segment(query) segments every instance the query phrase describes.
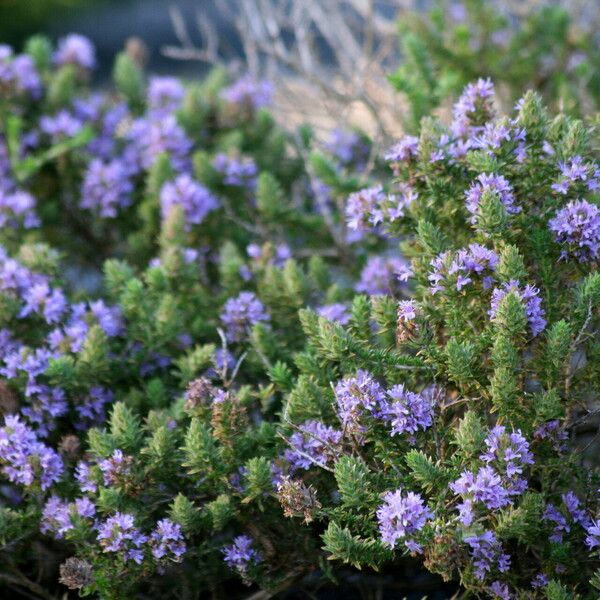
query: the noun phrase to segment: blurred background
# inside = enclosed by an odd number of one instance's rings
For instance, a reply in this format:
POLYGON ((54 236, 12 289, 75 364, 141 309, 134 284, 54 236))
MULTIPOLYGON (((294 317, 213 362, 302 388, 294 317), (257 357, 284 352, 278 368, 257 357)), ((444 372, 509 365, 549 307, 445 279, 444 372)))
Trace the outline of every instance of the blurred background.
POLYGON ((222 65, 235 75, 248 70, 255 76, 270 78, 278 88, 274 110, 282 123, 290 126, 307 121, 323 134, 341 125, 361 128, 377 141, 388 142, 406 128, 406 96, 412 105, 427 105, 427 98, 457 90, 469 78, 498 73, 511 79, 507 85, 542 88, 546 85, 544 70, 551 74, 553 88, 562 85, 560 72, 586 68, 584 85, 600 86, 591 80, 598 77, 598 65, 583 63, 581 47, 583 40, 597 44, 600 0, 498 0, 494 2, 411 0, 0 0, 0 41, 20 48, 27 37, 42 31, 54 40, 74 30, 87 36, 96 44, 100 68, 95 76, 100 86, 109 79, 113 57, 132 37, 143 42, 150 72, 172 74, 187 78, 201 78, 213 65, 222 65), (409 81, 415 76, 397 71, 424 67, 410 35, 417 30, 444 74, 434 90, 433 82, 409 81), (462 61, 462 72, 452 74, 442 62, 462 61), (432 9, 448 23, 427 22, 432 9), (510 64, 503 63, 497 53, 505 44, 510 64), (416 104, 411 96, 411 87, 423 95, 416 104), (466 39, 462 27, 470 32, 466 50, 460 46, 466 39), (420 22, 415 22, 415 15, 429 15, 420 22), (533 72, 539 74, 539 81, 530 81, 533 72), (535 39, 535 51, 527 39, 535 39))

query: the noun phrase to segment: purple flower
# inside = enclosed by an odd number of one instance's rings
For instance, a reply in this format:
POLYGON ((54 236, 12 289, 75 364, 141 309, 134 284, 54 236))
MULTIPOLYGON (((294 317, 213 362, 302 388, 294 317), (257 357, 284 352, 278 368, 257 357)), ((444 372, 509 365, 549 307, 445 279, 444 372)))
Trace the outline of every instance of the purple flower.
POLYGON ((95 49, 92 43, 86 36, 73 33, 59 40, 58 47, 54 57, 55 63, 60 66, 71 64, 86 70, 93 70, 96 64, 95 49))
POLYGON ((387 492, 383 497, 384 502, 377 510, 377 516, 381 538, 384 544, 394 548, 398 540, 404 541, 406 547, 413 552, 421 552, 421 546, 412 539, 426 524, 429 519, 433 519, 434 515, 427 507, 422 497, 410 491, 404 494, 401 488, 393 492, 387 492))
POLYGON ((114 395, 112 391, 100 386, 92 386, 88 395, 78 404, 74 407, 80 419, 75 423, 75 427, 79 430, 86 430, 93 426, 102 424, 105 420, 105 405, 112 403, 114 399, 114 395))
POLYGON ((566 246, 560 255, 565 259, 570 255, 575 257, 578 261, 583 263, 597 260, 600 256, 600 210, 596 205, 583 200, 578 200, 571 202, 557 213, 555 217, 549 221, 549 229, 554 232, 556 241, 566 246))
POLYGON ((491 585, 489 589, 490 593, 492 593, 494 598, 501 600, 510 600, 514 597, 511 594, 507 585, 502 583, 499 581, 494 581, 491 585))
POLYGON ((40 531, 45 534, 52 533, 55 538, 59 539, 63 538, 65 533, 73 528, 68 503, 53 495, 47 500, 42 512, 42 516, 40 524, 40 531))
POLYGON ((35 211, 36 205, 36 201, 34 197, 27 192, 19 190, 9 193, 4 193, 0 187, 0 227, 9 227, 16 228, 21 225, 26 228, 31 228, 38 227, 41 223, 35 211))
POLYGON ((586 535, 585 543, 590 550, 600 546, 600 519, 596 519, 595 521, 592 521, 586 529, 587 537, 586 535))
POLYGON ((90 310, 101 328, 108 337, 114 337, 120 334, 123 329, 123 322, 121 309, 117 306, 107 306, 102 299, 90 303, 90 310))
POLYGON ((470 471, 464 471, 457 480, 449 484, 450 489, 456 494, 462 496, 463 501, 459 506, 459 516, 462 523, 467 526, 471 525, 474 518, 473 510, 475 503, 480 503, 490 510, 496 510, 512 503, 511 494, 504 486, 501 478, 490 466, 484 466, 475 474, 470 471))
POLYGON ((89 466, 86 462, 80 461, 77 466, 75 472, 75 478, 79 484, 81 491, 85 493, 96 493, 97 489, 97 484, 93 479, 91 475, 89 466))
POLYGON ((102 547, 104 552, 112 552, 122 554, 125 561, 129 560, 133 560, 138 564, 143 563, 143 553, 142 546, 147 541, 147 537, 139 532, 139 530, 135 527, 134 518, 131 514, 117 512, 114 516, 99 524, 97 539, 102 547))
POLYGON ((344 326, 348 324, 350 320, 350 316, 347 305, 342 303, 334 303, 332 304, 324 305, 318 308, 316 312, 320 316, 328 320, 336 322, 344 326))
POLYGON ((155 76, 150 79, 148 90, 148 103, 149 111, 158 117, 164 116, 177 110, 180 106, 184 96, 185 91, 183 86, 177 78, 171 77, 163 77, 155 76))
POLYGON ((548 440, 552 445, 555 451, 561 453, 565 451, 567 447, 565 442, 568 440, 568 433, 562 426, 559 420, 553 420, 542 424, 534 431, 534 439, 541 440, 548 440))
POLYGON ((471 244, 468 248, 460 250, 454 254, 447 252, 441 254, 430 262, 433 269, 428 276, 431 285, 430 290, 432 294, 445 290, 447 282, 459 292, 466 286, 474 282, 473 277, 477 276, 482 282, 484 289, 490 288, 494 280, 492 276, 496 268, 499 259, 496 253, 478 244, 471 244))
POLYGON ((334 388, 334 392, 337 405, 337 412, 345 429, 355 430, 363 414, 379 415, 382 411, 386 404, 385 393, 380 384, 367 371, 358 370, 355 377, 345 378, 339 381, 334 388))
POLYGON ((531 583, 531 587, 535 589, 538 588, 542 588, 546 586, 549 582, 550 581, 548 577, 543 573, 539 573, 532 579, 531 583))
POLYGON ((400 141, 390 148, 384 156, 385 160, 392 162, 405 162, 409 161, 413 158, 417 157, 418 151, 419 140, 417 137, 409 135, 405 135, 400 141))
POLYGON ((294 432, 289 439, 290 448, 286 450, 284 456, 290 466, 290 471, 301 469, 307 470, 314 466, 325 465, 333 461, 339 456, 342 437, 342 432, 315 420, 303 422, 298 431, 294 432))
POLYGON ((523 209, 515 204, 515 199, 512 187, 508 181, 501 175, 487 174, 484 173, 479 175, 466 193, 466 207, 472 216, 470 220, 472 224, 476 223, 480 204, 482 197, 485 192, 491 192, 496 194, 504 206, 508 214, 518 214, 523 209))
POLYGON ((466 137, 477 133, 480 129, 482 124, 490 120, 493 114, 494 86, 490 79, 479 79, 477 82, 468 84, 453 109, 453 121, 451 127, 453 134, 457 137, 466 137))
POLYGON ((176 562, 180 562, 183 555, 187 549, 181 529, 180 525, 166 518, 158 521, 155 529, 150 536, 149 542, 152 548, 152 555, 158 560, 169 558, 176 562))
POLYGON ((201 184, 192 179, 190 175, 186 174, 178 175, 175 180, 165 183, 160 191, 161 213, 164 220, 167 217, 173 206, 181 206, 183 210, 185 219, 185 226, 188 231, 192 225, 197 225, 201 223, 209 212, 218 208, 218 202, 209 190, 201 184))
POLYGON ((545 318, 545 312, 541 305, 542 300, 539 296, 539 290, 531 285, 527 285, 522 289, 518 281, 513 280, 503 284, 501 288, 495 288, 492 293, 491 307, 488 313, 491 318, 494 319, 501 301, 508 293, 516 293, 523 302, 532 337, 535 337, 545 329, 547 322, 545 318))
POLYGON ((55 116, 42 116, 40 120, 40 127, 43 133, 49 136, 54 143, 71 138, 78 134, 82 128, 82 122, 76 118, 69 112, 65 110, 61 110, 55 116))
POLYGON ((227 102, 248 107, 255 110, 267 106, 271 103, 274 91, 270 82, 266 81, 257 81, 249 75, 241 78, 232 85, 222 90, 221 95, 227 102))
POLYGON ((246 575, 250 567, 262 562, 262 557, 260 553, 253 548, 254 540, 247 535, 242 535, 235 538, 230 546, 223 547, 222 551, 224 555, 224 560, 228 567, 236 571, 242 575, 246 575))
POLYGON ((251 328, 258 322, 264 322, 269 320, 269 316, 260 300, 251 292, 241 292, 238 297, 228 299, 223 308, 220 318, 225 328, 227 338, 231 341, 241 341, 246 338, 251 328))
POLYGON ((35 285, 25 292, 23 298, 25 305, 18 314, 20 318, 25 317, 32 313, 36 313, 42 315, 48 324, 57 322, 65 311, 67 307, 67 302, 63 293, 60 289, 53 289, 45 282, 35 284, 35 285))
POLYGON ((213 168, 223 175, 223 184, 231 186, 247 187, 250 189, 254 189, 256 185, 256 178, 258 171, 257 167, 253 159, 248 157, 240 158, 222 153, 220 153, 215 156, 213 163, 213 168))
POLYGON ((470 546, 475 570, 475 575, 479 580, 483 580, 494 570, 501 572, 506 572, 510 566, 510 556, 504 553, 501 544, 497 539, 494 533, 490 531, 486 531, 482 534, 465 538, 465 542, 470 546))
POLYGON ((572 185, 579 181, 583 183, 587 182, 587 187, 590 191, 594 191, 598 189, 598 172, 597 167, 593 164, 585 164, 584 159, 580 156, 575 156, 568 161, 559 162, 558 166, 561 173, 561 178, 550 187, 556 192, 564 195, 568 193, 572 185))
POLYGON ((86 171, 82 185, 80 206, 98 213, 102 218, 113 218, 117 216, 119 211, 131 205, 132 199, 133 185, 129 178, 129 174, 123 163, 119 160, 113 160, 109 162, 104 162, 99 159, 94 159, 90 163, 86 171))
POLYGON ((369 153, 369 146, 361 136, 355 131, 347 131, 337 128, 331 132, 329 140, 325 144, 326 150, 337 158, 342 165, 347 166, 354 165, 356 169, 361 170, 367 162, 369 153))
POLYGON ((412 392, 408 390, 402 385, 396 385, 386 392, 389 399, 384 409, 383 417, 389 424, 391 428, 390 435, 409 434, 409 440, 412 441, 414 435, 419 429, 424 430, 430 427, 433 422, 434 407, 430 396, 412 392))
POLYGON ((542 520, 554 523, 554 528, 549 540, 560 544, 564 538, 564 534, 571 532, 571 523, 580 525, 585 530, 592 525, 592 521, 588 516, 585 510, 581 507, 581 503, 573 491, 569 491, 561 496, 568 518, 557 507, 552 504, 548 504, 542 516, 542 520))
POLYGON ((370 231, 376 226, 382 222, 384 218, 384 214, 381 208, 381 205, 387 197, 381 186, 377 186, 370 188, 366 188, 357 192, 352 193, 347 200, 345 213, 347 223, 349 228, 356 231, 370 231))
POLYGON ((168 155, 174 169, 179 172, 185 171, 190 165, 189 154, 193 146, 192 142, 178 124, 174 115, 169 115, 156 119, 149 120, 141 118, 133 122, 126 135, 129 144, 124 153, 123 158, 130 173, 135 174, 144 169, 149 169, 160 154, 164 153, 168 155))
POLYGON ((133 460, 132 456, 127 456, 119 449, 115 449, 110 457, 102 461, 98 465, 103 474, 104 482, 105 486, 112 486, 118 484, 126 477, 131 474, 131 467, 133 460))
POLYGON ((40 98, 42 91, 42 82, 33 60, 30 56, 25 54, 19 55, 13 58, 13 49, 6 45, 0 45, 0 89, 3 96, 8 98, 14 95, 19 96, 25 94, 30 96, 35 99, 40 98))
POLYGON ((6 415, 4 427, 0 428, 0 464, 4 473, 11 482, 29 486, 39 481, 42 490, 48 489, 51 485, 59 480, 64 470, 64 465, 59 455, 52 449, 39 442, 34 431, 22 423, 17 415, 6 415))
POLYGON ((404 301, 399 301, 397 309, 397 317, 400 322, 406 323, 415 320, 419 312, 419 308, 417 304, 414 300, 406 300, 404 301))
POLYGON ((401 258, 389 258, 377 256, 372 256, 368 261, 361 273, 360 281, 355 288, 358 292, 363 292, 369 295, 377 295, 381 294, 394 295, 400 290, 400 282, 406 280, 408 266, 401 258))
POLYGON ((525 466, 533 464, 533 456, 529 449, 529 444, 519 430, 509 433, 504 426, 498 425, 493 428, 485 440, 487 451, 479 457, 487 464, 493 464, 500 472, 504 473, 509 481, 519 493, 526 487, 526 482, 520 477, 525 466))

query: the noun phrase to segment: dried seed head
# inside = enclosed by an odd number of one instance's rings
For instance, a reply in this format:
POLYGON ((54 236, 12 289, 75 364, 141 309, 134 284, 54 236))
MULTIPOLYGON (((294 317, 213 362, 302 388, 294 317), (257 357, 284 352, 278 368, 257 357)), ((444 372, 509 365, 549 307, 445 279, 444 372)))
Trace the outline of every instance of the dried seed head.
POLYGON ((140 69, 144 69, 148 59, 148 49, 145 43, 139 38, 134 36, 126 39, 125 52, 140 69))
POLYGON ((313 486, 307 486, 300 480, 294 480, 288 477, 283 477, 280 483, 278 484, 277 495, 286 517, 303 517, 305 523, 310 523, 313 519, 316 512, 321 508, 321 504, 317 499, 316 491, 313 486))
POLYGON ((80 589, 92 583, 93 581, 93 573, 91 564, 76 557, 69 557, 64 563, 60 565, 60 575, 59 582, 71 589, 80 589))
POLYGON ((186 400, 185 409, 189 412, 201 407, 205 407, 211 404, 215 394, 216 390, 208 378, 202 377, 194 380, 189 383, 186 392, 186 400))
POLYGON ((80 439, 76 435, 70 434, 71 435, 66 435, 61 438, 59 446, 60 453, 66 458, 70 460, 74 460, 78 457, 81 446, 80 439))
POLYGON ((453 577, 454 572, 461 567, 466 559, 464 552, 452 534, 443 534, 435 537, 432 543, 425 548, 425 559, 424 563, 427 569, 440 575, 444 581, 450 581, 453 577))
POLYGON ((0 415, 6 415, 11 414, 17 412, 18 408, 18 399, 16 393, 10 388, 6 382, 0 380, 0 415))

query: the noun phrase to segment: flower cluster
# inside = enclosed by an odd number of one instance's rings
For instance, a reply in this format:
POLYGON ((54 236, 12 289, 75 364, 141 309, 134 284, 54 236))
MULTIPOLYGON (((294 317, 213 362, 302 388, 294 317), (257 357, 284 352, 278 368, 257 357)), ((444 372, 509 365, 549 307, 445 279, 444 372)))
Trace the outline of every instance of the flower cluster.
POLYGON ((560 255, 564 258, 572 256, 581 262, 597 261, 600 257, 600 209, 596 205, 583 200, 571 202, 559 211, 549 222, 549 229, 554 232, 556 241, 565 247, 560 255))
POLYGON ((232 544, 223 548, 224 559, 226 563, 230 568, 235 570, 242 575, 246 575, 249 569, 262 561, 262 557, 259 551, 254 548, 254 540, 246 535, 242 535, 235 538, 232 544))
POLYGON ((525 308, 525 312, 532 337, 539 335, 546 327, 545 311, 542 307, 542 300, 539 294, 539 290, 533 286, 529 284, 524 287, 520 286, 518 281, 513 280, 493 290, 489 314, 492 319, 496 316, 500 302, 508 293, 516 293, 523 303, 525 308))
POLYGON ((414 539, 415 535, 425 527, 428 521, 434 517, 433 513, 428 509, 422 497, 411 491, 404 493, 401 488, 393 492, 388 492, 383 496, 384 503, 377 510, 377 517, 382 541, 393 549, 398 541, 403 541, 405 546, 412 552, 420 552, 422 549, 419 543, 414 539))
POLYGON ((301 469, 309 469, 315 466, 323 466, 334 461, 339 454, 343 435, 341 431, 328 426, 319 421, 313 420, 304 423, 288 438, 289 448, 285 450, 284 457, 288 463, 290 471, 301 469))
POLYGON ((190 175, 185 173, 178 176, 175 180, 165 183, 160 192, 161 211, 163 218, 167 217, 174 206, 181 206, 183 210, 185 219, 185 225, 188 229, 193 225, 198 225, 205 219, 208 213, 218 208, 218 201, 207 188, 192 179, 190 175))
POLYGON ((4 421, 4 425, 0 430, 0 464, 3 472, 10 481, 25 486, 39 485, 43 491, 49 488, 60 479, 64 469, 63 461, 59 455, 51 448, 39 441, 34 431, 21 422, 17 415, 7 415, 4 421))
POLYGON ((487 194, 495 194, 509 214, 515 214, 521 212, 521 207, 515 204, 515 199, 513 190, 511 185, 502 175, 488 174, 480 174, 466 193, 466 207, 471 215, 471 223, 476 223, 480 204, 483 198, 487 194))
POLYGON ((225 304, 220 318, 225 328, 227 338, 231 341, 240 341, 247 337, 251 328, 257 323, 264 322, 269 320, 269 316, 260 300, 251 292, 241 292, 238 297, 228 299, 225 304))
POLYGON ((118 512, 99 524, 97 539, 105 553, 111 552, 121 555, 124 561, 132 560, 138 564, 142 564, 144 557, 143 545, 147 542, 148 537, 142 534, 135 526, 134 516, 130 514, 118 512))
POLYGON ((464 287, 474 282, 473 277, 480 278, 484 289, 490 288, 494 281, 493 274, 498 263, 498 257, 495 252, 479 244, 474 243, 454 253, 445 252, 431 261, 432 271, 427 275, 431 285, 430 290, 432 294, 446 290, 446 286, 449 282, 457 291, 461 291, 464 287))

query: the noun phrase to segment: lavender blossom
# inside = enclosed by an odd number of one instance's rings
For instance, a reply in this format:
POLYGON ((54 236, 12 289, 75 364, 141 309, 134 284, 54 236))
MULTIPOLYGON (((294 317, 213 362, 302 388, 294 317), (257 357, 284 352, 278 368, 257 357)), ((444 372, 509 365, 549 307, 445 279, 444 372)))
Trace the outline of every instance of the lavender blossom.
POLYGON ((132 560, 138 564, 143 562, 144 555, 142 547, 148 538, 144 535, 135 527, 133 515, 124 513, 117 512, 114 516, 99 524, 97 538, 105 553, 110 552, 122 554, 124 561, 132 560))
POLYGON ((457 102, 453 108, 453 121, 451 127, 453 134, 457 137, 466 137, 478 133, 482 124, 491 119, 493 112, 494 86, 490 79, 478 79, 477 82, 468 84, 457 102))
POLYGON ((269 320, 269 316, 260 300, 251 292, 241 292, 238 297, 228 299, 225 304, 222 312, 220 318, 225 328, 227 338, 231 341, 239 342, 246 338, 249 332, 254 325, 259 322, 265 322, 269 320))
POLYGON ((529 444, 519 430, 509 433, 504 426, 498 425, 493 428, 485 440, 487 451, 479 457, 488 465, 493 464, 499 472, 503 473, 509 483, 509 493, 522 493, 527 487, 526 480, 521 477, 525 466, 533 464, 533 456, 529 449, 529 444))
POLYGON ((89 465, 85 461, 80 461, 77 466, 75 470, 75 478, 79 484, 80 490, 84 493, 97 493, 97 485, 92 476, 89 465))
POLYGON ((253 159, 248 157, 238 158, 240 157, 230 156, 224 153, 218 153, 215 157, 213 163, 213 168, 223 175, 223 183, 230 186, 245 187, 250 189, 254 189, 256 184, 258 169, 253 159))
POLYGON ((434 408, 430 397, 425 395, 415 393, 408 390, 402 385, 396 385, 386 392, 389 399, 385 407, 383 417, 389 424, 391 428, 390 435, 395 435, 408 434, 411 442, 414 440, 414 435, 419 429, 424 430, 430 427, 433 422, 433 418, 434 408))
POLYGON ((125 150, 123 157, 130 174, 137 174, 141 170, 150 168, 158 156, 163 153, 168 154, 173 168, 178 172, 182 172, 188 169, 191 163, 189 155, 193 144, 179 125, 174 115, 168 115, 159 119, 153 119, 149 120, 141 118, 132 123, 125 137, 129 143, 125 150))
POLYGON ((404 541, 405 546, 412 552, 421 552, 421 545, 414 540, 414 536, 425 527, 427 521, 434 518, 434 514, 428 509, 422 497, 410 491, 404 494, 401 488, 393 492, 387 492, 383 497, 384 503, 377 510, 377 517, 379 524, 379 529, 382 541, 393 549, 399 540, 404 541))
POLYGON ((358 231, 371 231, 376 226, 383 222, 384 216, 383 210, 380 207, 387 197, 380 185, 371 188, 367 188, 353 193, 348 197, 345 211, 347 224, 350 229, 358 231))
POLYGON ((81 121, 73 116, 68 110, 62 110, 53 116, 42 116, 40 119, 40 128, 43 133, 50 137, 52 142, 55 143, 74 137, 81 131, 83 126, 81 121))
POLYGON ((574 185, 578 182, 584 183, 589 191, 597 191, 599 184, 599 175, 598 170, 595 164, 585 163, 583 157, 579 156, 574 156, 569 161, 559 162, 560 178, 551 187, 555 192, 566 195, 574 185))
POLYGON ((45 282, 33 285, 24 295, 23 298, 25 304, 19 313, 19 317, 23 318, 33 313, 42 315, 48 324, 56 323, 61 317, 67 308, 67 301, 61 289, 53 289, 45 282))
POLYGON ((176 562, 180 562, 187 549, 181 529, 180 525, 166 518, 158 521, 155 529, 150 536, 149 543, 152 548, 152 554, 155 559, 160 560, 168 558, 176 562))
POLYGON ((104 482, 105 486, 113 486, 118 484, 131 475, 131 468, 133 461, 133 457, 122 454, 124 453, 119 449, 115 449, 110 457, 101 461, 98 465, 103 474, 104 482))
POLYGON ((508 181, 501 175, 489 174, 484 173, 479 175, 466 193, 466 208, 471 214, 470 223, 476 224, 480 204, 483 194, 487 192, 491 192, 496 194, 505 208, 508 214, 518 214, 523 209, 515 204, 515 199, 512 187, 508 181))
POLYGON ((0 227, 10 227, 15 228, 22 226, 25 228, 34 228, 40 226, 41 222, 36 213, 36 201, 34 197, 27 192, 19 190, 9 193, 4 193, 0 187, 0 227))
POLYGON ((562 259, 572 256, 582 263, 598 260, 600 256, 600 209, 596 205, 583 200, 578 200, 571 202, 557 213, 555 217, 549 221, 549 229, 554 232, 556 241, 566 247, 561 254, 562 259))
POLYGON ((475 575, 479 580, 483 580, 494 570, 501 572, 506 572, 510 566, 510 556, 504 553, 501 544, 497 539, 494 533, 490 531, 486 531, 482 534, 465 538, 465 542, 470 546, 475 570, 475 575))
POLYGON ((129 178, 129 174, 123 163, 119 160, 113 160, 109 162, 104 162, 99 159, 94 159, 90 163, 86 171, 82 185, 80 206, 98 213, 103 218, 115 218, 121 209, 129 207, 132 201, 133 186, 129 178))
POLYGON ((267 106, 271 103, 274 91, 270 82, 266 81, 257 81, 249 75, 241 78, 232 85, 224 89, 220 94, 227 102, 256 110, 267 106))
POLYGON ((328 320, 339 323, 344 326, 348 324, 350 320, 350 316, 347 305, 342 303, 334 303, 319 307, 316 311, 318 315, 328 320))
POLYGON ((600 547, 600 519, 596 519, 595 521, 592 521, 586 529, 587 537, 586 535, 585 542, 586 546, 591 550, 597 547, 600 547))
POLYGON ((93 426, 100 425, 105 421, 106 413, 105 406, 112 403, 114 399, 114 395, 112 391, 100 386, 92 386, 88 394, 80 403, 75 406, 75 409, 78 414, 79 419, 75 424, 76 429, 81 430, 86 430, 93 426))
POLYGON ((284 456, 290 466, 290 471, 301 469, 307 470, 314 466, 326 465, 334 461, 339 454, 342 437, 342 432, 315 420, 303 422, 298 431, 294 432, 289 439, 290 448, 285 451, 284 456))
POLYGON ((336 128, 331 133, 329 138, 325 144, 325 149, 336 157, 339 162, 344 166, 353 166, 358 170, 362 170, 367 162, 369 154, 369 147, 361 135, 355 131, 347 131, 342 129, 336 128))
POLYGON ((76 499, 74 503, 68 503, 55 496, 51 496, 47 501, 42 512, 42 518, 40 528, 41 532, 46 534, 51 533, 57 539, 62 539, 66 533, 74 528, 74 518, 93 518, 96 513, 96 508, 93 502, 89 498, 85 497, 76 499))
POLYGON ((167 115, 177 110, 180 106, 184 96, 185 91, 182 84, 177 78, 171 77, 163 77, 155 76, 150 79, 148 90, 148 106, 150 112, 158 117, 167 115))
POLYGON ((95 68, 96 64, 95 49, 91 41, 86 37, 79 34, 72 33, 59 40, 58 47, 54 57, 55 63, 60 66, 71 64, 86 70, 91 70, 95 68))
POLYGON ((185 219, 185 229, 190 230, 193 225, 198 225, 206 218, 207 214, 218 207, 218 202, 209 190, 201 184, 192 179, 190 175, 186 174, 182 174, 172 181, 166 182, 163 186, 160 193, 161 211, 163 219, 167 217, 173 206, 181 206, 183 210, 185 219))
POLYGON ((358 292, 363 292, 369 295, 377 295, 381 294, 394 295, 400 290, 400 282, 406 280, 412 272, 403 259, 372 256, 368 261, 361 273, 360 281, 355 288, 358 292))
POLYGON ((432 270, 428 276, 431 285, 430 290, 432 294, 446 290, 447 282, 459 292, 466 286, 474 283, 474 276, 480 278, 484 289, 490 288, 494 281, 493 275, 499 260, 496 253, 478 244, 471 244, 468 248, 460 250, 454 254, 447 252, 441 254, 431 261, 432 270))
POLYGON ((0 428, 0 464, 4 473, 11 482, 29 486, 39 482, 41 489, 45 490, 60 479, 64 469, 63 463, 59 455, 52 449, 39 442, 33 430, 22 423, 17 415, 6 415, 4 427, 0 428))
POLYGON ((531 285, 526 285, 523 289, 520 285, 518 281, 513 280, 504 284, 499 288, 495 288, 492 293, 491 307, 488 313, 491 318, 495 318, 501 300, 509 293, 516 293, 521 299, 525 307, 525 311, 532 337, 535 337, 545 329, 547 322, 545 318, 545 312, 541 305, 542 300, 539 296, 539 290, 531 285))
POLYGON ((358 424, 364 414, 379 415, 387 404, 384 391, 380 384, 367 371, 358 370, 355 377, 345 378, 339 381, 335 386, 334 391, 337 407, 337 411, 344 428, 355 432, 359 428, 358 424))
POLYGON ((400 141, 390 148, 384 156, 384 159, 390 162, 407 162, 418 156, 418 148, 419 140, 416 136, 405 135, 400 141))
POLYGON ((234 538, 232 545, 224 547, 222 550, 225 562, 229 568, 236 570, 241 576, 246 576, 249 569, 262 561, 261 553, 253 548, 254 540, 245 534, 234 538))

